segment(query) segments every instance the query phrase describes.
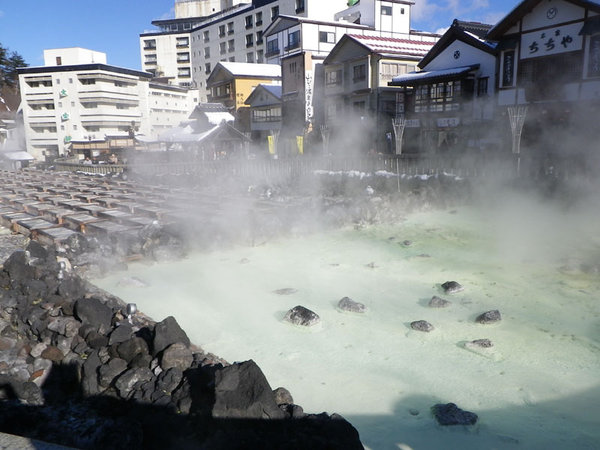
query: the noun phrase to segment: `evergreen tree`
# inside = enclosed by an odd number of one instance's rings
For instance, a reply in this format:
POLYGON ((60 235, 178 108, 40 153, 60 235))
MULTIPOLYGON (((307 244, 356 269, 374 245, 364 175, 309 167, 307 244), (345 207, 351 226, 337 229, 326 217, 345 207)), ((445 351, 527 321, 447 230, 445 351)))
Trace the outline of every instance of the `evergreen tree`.
POLYGON ((18 77, 17 70, 22 67, 27 67, 28 65, 20 54, 16 52, 11 52, 0 44, 0 89, 4 88, 5 86, 12 89, 18 89, 18 77))

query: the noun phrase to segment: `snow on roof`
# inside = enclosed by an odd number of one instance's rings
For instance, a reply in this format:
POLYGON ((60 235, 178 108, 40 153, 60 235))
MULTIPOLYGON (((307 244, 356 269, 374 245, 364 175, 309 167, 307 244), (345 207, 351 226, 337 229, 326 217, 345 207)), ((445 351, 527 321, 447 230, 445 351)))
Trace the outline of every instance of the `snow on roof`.
POLYGON ((234 116, 228 112, 204 112, 208 122, 214 125, 219 125, 222 121, 231 122, 235 120, 234 116))
POLYGON ((423 56, 435 45, 435 41, 427 41, 407 39, 385 37, 362 35, 357 35, 349 34, 348 36, 376 53, 399 54, 423 56))
POLYGON ((232 62, 220 62, 219 64, 221 65, 233 75, 244 76, 280 77, 281 77, 281 66, 276 64, 262 64, 254 63, 232 62))
POLYGON ((410 82, 427 80, 435 78, 443 78, 458 75, 477 69, 480 65, 477 65, 457 67, 439 70, 412 72, 397 76, 392 78, 392 85, 405 84, 410 82))

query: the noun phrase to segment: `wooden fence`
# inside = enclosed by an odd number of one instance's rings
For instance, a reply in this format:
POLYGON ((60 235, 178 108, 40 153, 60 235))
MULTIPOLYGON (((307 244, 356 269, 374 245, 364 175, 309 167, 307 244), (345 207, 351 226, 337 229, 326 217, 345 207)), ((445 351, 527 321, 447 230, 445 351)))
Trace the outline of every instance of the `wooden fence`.
POLYGON ((278 159, 242 159, 208 160, 186 159, 182 157, 148 163, 139 160, 132 164, 97 164, 87 165, 79 163, 55 161, 51 164, 40 165, 44 168, 52 168, 59 171, 74 171, 101 175, 126 172, 141 177, 168 176, 215 177, 229 177, 245 179, 263 179, 268 180, 276 178, 285 179, 310 175, 317 171, 334 172, 354 172, 372 173, 383 171, 397 175, 432 175, 444 173, 467 178, 495 176, 512 177, 534 177, 546 175, 562 178, 577 175, 581 168, 565 163, 545 165, 522 164, 520 173, 517 173, 516 159, 508 158, 491 163, 487 160, 472 158, 449 158, 383 155, 359 158, 300 156, 292 158, 278 159))

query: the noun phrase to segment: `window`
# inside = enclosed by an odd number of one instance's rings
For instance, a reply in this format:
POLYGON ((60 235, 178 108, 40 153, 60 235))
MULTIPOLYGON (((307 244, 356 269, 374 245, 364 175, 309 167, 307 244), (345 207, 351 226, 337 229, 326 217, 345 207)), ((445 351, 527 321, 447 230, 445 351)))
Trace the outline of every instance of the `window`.
POLYGON ((488 92, 488 83, 489 77, 483 77, 477 79, 477 96, 479 97, 486 96, 488 92))
POLYGON ((59 85, 60 83, 60 79, 57 78, 56 80, 56 84, 59 85))
POLYGON ((256 26, 258 26, 262 25, 262 12, 257 12, 255 16, 256 20, 255 21, 256 26))
POLYGON ((69 78, 69 84, 73 84, 73 78, 69 78))
POLYGON ((225 42, 221 42, 219 48, 220 46, 220 54, 225 54, 226 52, 226 44, 225 42))
POLYGON ((254 63, 255 61, 254 57, 254 53, 252 52, 248 52, 246 56, 246 62, 250 63, 254 63))
POLYGON ((392 7, 390 6, 381 6, 381 14, 384 15, 391 16, 392 14, 392 7))
POLYGON ((296 8, 295 6, 295 11, 296 13, 300 13, 305 11, 305 1, 303 0, 296 0, 295 2, 296 8))
POLYGON ((281 107, 277 106, 279 107, 274 107, 266 109, 257 109, 252 111, 252 122, 277 122, 281 120, 281 107))
POLYGON ((288 34, 288 45, 286 49, 287 50, 289 50, 297 48, 300 46, 300 31, 298 30, 288 34))
MULTIPOLYGON (((157 60, 157 55, 155 54, 148 54, 146 55, 145 56, 145 64, 151 65, 152 64, 156 64, 157 60)), ((88 84, 85 82, 91 81, 89 80, 81 80, 82 82, 82 84, 88 84)))
POLYGON ((290 62, 288 68, 289 66, 289 71, 291 74, 295 74, 298 72, 297 67, 297 62, 293 61, 295 62, 290 62))
POLYGON ((204 50, 204 57, 206 58, 210 58, 210 47, 205 47, 204 50))
POLYGON ((185 52, 181 53, 177 53, 177 62, 180 63, 186 63, 190 62, 190 56, 189 52, 185 52))
POLYGON ((225 25, 220 25, 219 28, 219 37, 224 37, 225 35, 225 25))
POLYGON ((253 45, 253 34, 250 34, 246 35, 246 47, 252 47, 253 45))
POLYGON ((335 33, 331 32, 326 32, 323 31, 319 32, 319 42, 326 43, 335 43, 335 33))
POLYGON ((228 41, 228 51, 231 52, 235 51, 235 43, 233 39, 232 39, 228 41))
POLYGON ((182 48, 189 47, 189 38, 187 37, 178 37, 176 41, 176 45, 178 48, 182 48))
POLYGON ((514 78, 515 51, 513 50, 503 52, 502 61, 502 67, 503 65, 502 74, 502 87, 509 87, 514 85, 514 78))
POLYGON ((271 8, 271 21, 274 21, 279 15, 279 7, 277 6, 271 8))
MULTIPOLYGON (((96 79, 81 79, 80 81, 82 85, 91 85, 95 84, 96 79)), ((153 56, 156 57, 156 55, 153 56)), ((145 62, 148 63, 148 61, 145 62)))
POLYGON ((245 17, 245 25, 246 29, 252 28, 253 24, 253 16, 251 15, 245 17))
POLYGON ((233 22, 229 22, 227 25, 227 31, 230 35, 234 33, 234 24, 233 22))
POLYGON ((264 61, 264 54, 263 50, 257 50, 256 55, 256 62, 259 63, 263 63, 264 61))
POLYGON ((231 89, 230 84, 223 84, 225 85, 221 85, 213 87, 212 91, 213 95, 213 97, 225 97, 230 95, 231 91, 231 89))
POLYGON ((263 43, 263 31, 258 31, 256 34, 256 44, 259 45, 263 43))
POLYGON ((150 40, 144 40, 144 50, 152 50, 156 49, 156 40, 154 39, 150 40))
POLYGON ((206 63, 205 66, 205 74, 210 74, 211 70, 211 65, 210 63, 206 63))
POLYGON ((460 103, 462 88, 460 81, 451 81, 449 82, 443 82, 419 86, 415 88, 415 112, 431 112, 454 111, 460 109, 460 103))
POLYGON ((207 30, 203 32, 203 36, 204 42, 209 42, 210 39, 209 30, 207 30))
POLYGON ((362 65, 357 65, 353 67, 353 80, 354 82, 366 80, 366 65, 364 64, 360 64, 362 65))
POLYGON ((279 52, 278 40, 276 39, 272 39, 274 40, 268 40, 267 43, 267 47, 266 52, 267 56, 272 55, 278 54, 279 52))
POLYGON ((329 86, 341 85, 342 83, 342 72, 341 68, 336 70, 326 72, 326 85, 329 86))
POLYGON ((188 78, 191 76, 191 72, 189 67, 184 67, 186 68, 179 68, 178 71, 178 77, 181 78, 188 78))

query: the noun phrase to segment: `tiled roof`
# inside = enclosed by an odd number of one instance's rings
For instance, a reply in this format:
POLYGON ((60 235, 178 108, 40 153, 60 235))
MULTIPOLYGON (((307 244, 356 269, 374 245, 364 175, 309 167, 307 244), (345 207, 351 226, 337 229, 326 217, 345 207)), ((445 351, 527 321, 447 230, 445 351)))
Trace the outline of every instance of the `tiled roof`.
POLYGON ((373 53, 394 54, 400 54, 414 56, 424 56, 432 48, 435 43, 434 41, 429 41, 405 39, 374 36, 349 34, 348 36, 370 49, 373 53))

